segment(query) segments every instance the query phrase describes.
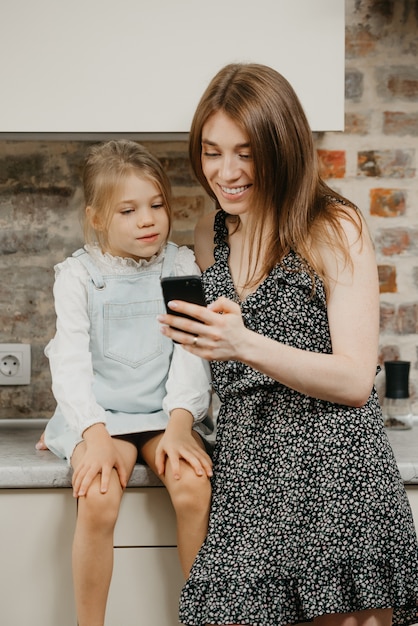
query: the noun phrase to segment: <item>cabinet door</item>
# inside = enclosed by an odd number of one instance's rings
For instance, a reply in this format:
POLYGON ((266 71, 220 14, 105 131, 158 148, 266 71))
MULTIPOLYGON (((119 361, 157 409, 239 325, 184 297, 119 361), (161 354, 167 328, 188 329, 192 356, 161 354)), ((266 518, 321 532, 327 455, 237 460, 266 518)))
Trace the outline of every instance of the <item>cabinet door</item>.
POLYGON ((76 504, 70 489, 52 489, 48 490, 30 489, 9 489, 0 491, 0 552, 1 556, 0 579, 1 598, 0 605, 0 624, 10 626, 76 626, 77 620, 74 606, 71 563, 71 549, 76 517, 76 504))
POLYGON ((106 615, 106 626, 123 623, 124 626, 137 626, 142 623, 148 626, 178 626, 178 603, 180 591, 184 581, 178 558, 176 543, 176 523, 175 516, 168 493, 162 486, 153 488, 131 488, 127 489, 122 500, 121 508, 114 535, 114 567, 106 615))
POLYGON ((116 548, 114 552, 114 567, 106 615, 105 626, 112 626, 119 624, 126 626, 137 626, 142 623, 151 626, 179 626, 178 617, 178 602, 183 580, 181 569, 178 560, 176 547, 156 547, 134 548, 116 548))
POLYGON ((128 488, 123 495, 120 511, 114 534, 114 547, 127 546, 176 546, 176 525, 175 514, 167 490, 163 487, 147 487, 145 488, 128 488))

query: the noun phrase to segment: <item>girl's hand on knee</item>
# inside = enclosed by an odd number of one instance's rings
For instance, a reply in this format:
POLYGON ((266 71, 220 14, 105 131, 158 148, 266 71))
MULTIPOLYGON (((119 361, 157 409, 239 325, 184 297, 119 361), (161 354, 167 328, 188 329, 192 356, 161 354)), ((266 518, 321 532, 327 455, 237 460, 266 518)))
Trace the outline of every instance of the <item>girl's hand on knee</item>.
POLYGON ((103 494, 108 491, 111 473, 114 467, 118 473, 122 489, 126 487, 128 478, 126 472, 123 460, 111 437, 103 424, 95 424, 86 430, 83 434, 85 445, 85 453, 74 469, 73 480, 72 479, 74 497, 80 497, 85 496, 92 483, 96 476, 100 475, 100 490, 103 494))
POLYGON ((209 456, 199 445, 191 433, 189 435, 175 441, 171 441, 167 438, 163 437, 157 447, 156 454, 156 466, 160 475, 164 474, 166 470, 167 459, 169 460, 172 470, 174 478, 178 480, 181 478, 181 461, 188 463, 193 469, 197 476, 203 476, 212 477, 212 462, 209 456))
POLYGON ((174 478, 179 480, 181 476, 181 461, 183 460, 190 465, 198 476, 212 476, 212 462, 209 456, 196 439, 192 431, 193 418, 189 412, 182 409, 176 409, 172 411, 169 424, 158 445, 156 450, 155 461, 157 470, 160 475, 165 474, 167 460, 169 458, 174 478))

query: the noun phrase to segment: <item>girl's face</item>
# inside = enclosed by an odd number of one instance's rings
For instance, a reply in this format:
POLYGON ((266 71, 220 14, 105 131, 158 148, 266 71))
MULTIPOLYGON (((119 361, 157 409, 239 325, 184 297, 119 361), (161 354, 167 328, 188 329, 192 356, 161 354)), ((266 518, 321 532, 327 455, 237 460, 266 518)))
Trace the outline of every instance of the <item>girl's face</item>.
POLYGON ((148 260, 164 246, 168 238, 169 220, 161 191, 153 181, 134 172, 130 172, 122 180, 114 200, 114 212, 109 225, 107 236, 108 245, 105 251, 115 256, 131 258, 137 261, 144 259, 148 260))
POLYGON ((218 111, 207 120, 202 129, 202 149, 201 156, 203 172, 221 207, 229 214, 242 216, 250 210, 253 191, 254 169, 249 139, 245 132, 228 116, 222 111, 218 111))

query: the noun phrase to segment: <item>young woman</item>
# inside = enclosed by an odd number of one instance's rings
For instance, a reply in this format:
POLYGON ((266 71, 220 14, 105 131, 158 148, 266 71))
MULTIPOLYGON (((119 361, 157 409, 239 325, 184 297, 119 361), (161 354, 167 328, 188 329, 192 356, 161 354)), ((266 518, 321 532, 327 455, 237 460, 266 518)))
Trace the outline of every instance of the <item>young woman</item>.
POLYGON ((69 460, 73 468, 73 492, 79 503, 73 550, 73 574, 79 626, 103 626, 113 560, 113 533, 124 489, 139 455, 162 480, 169 491, 177 517, 179 557, 186 577, 206 533, 210 498, 211 463, 201 436, 210 398, 210 381, 207 363, 161 335, 156 317, 164 308, 160 282, 161 276, 199 273, 191 250, 167 242, 171 223, 169 182, 159 161, 140 145, 130 141, 111 141, 92 148, 87 158, 84 171, 85 210, 84 219, 86 246, 57 266, 54 293, 57 318, 56 334, 46 348, 50 364, 57 409, 47 426, 44 436, 46 446, 59 456, 69 460))
POLYGON ((216 212, 205 217, 196 229, 196 258, 202 269, 208 309, 178 301, 169 304, 197 320, 161 315, 162 333, 183 344, 186 350, 211 361, 213 383, 221 401, 214 458, 213 497, 207 539, 199 552, 181 597, 180 620, 188 626, 220 625, 281 626, 311 622, 318 626, 399 626, 418 622, 418 548, 410 507, 385 431, 374 384, 379 339, 379 294, 376 261, 366 224, 355 206, 325 184, 319 176, 310 128, 297 96, 287 81, 271 68, 255 64, 233 64, 222 69, 210 83, 197 108, 190 133, 190 155, 195 174, 216 205, 216 212))

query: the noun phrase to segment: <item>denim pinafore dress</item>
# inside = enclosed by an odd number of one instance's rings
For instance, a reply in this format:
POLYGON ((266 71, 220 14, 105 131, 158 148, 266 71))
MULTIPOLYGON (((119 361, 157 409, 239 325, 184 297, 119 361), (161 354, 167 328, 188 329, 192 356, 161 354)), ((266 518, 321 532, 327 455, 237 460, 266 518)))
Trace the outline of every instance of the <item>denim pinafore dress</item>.
MULTIPOLYGON (((163 264, 141 270, 138 274, 117 275, 103 275, 94 263, 87 251, 83 249, 77 250, 73 255, 89 271, 88 290, 88 312, 90 320, 90 347, 94 375, 93 392, 97 402, 106 412, 106 426, 110 435, 165 430, 169 418, 161 408, 166 392, 165 388, 173 351, 173 342, 161 334, 156 316, 165 311, 160 282, 160 277, 172 275, 178 246, 172 243, 167 243, 163 264)), ((70 459, 75 446, 82 440, 81 434, 70 427, 58 405, 55 412, 48 422, 45 433, 45 443, 58 457, 70 459)))

